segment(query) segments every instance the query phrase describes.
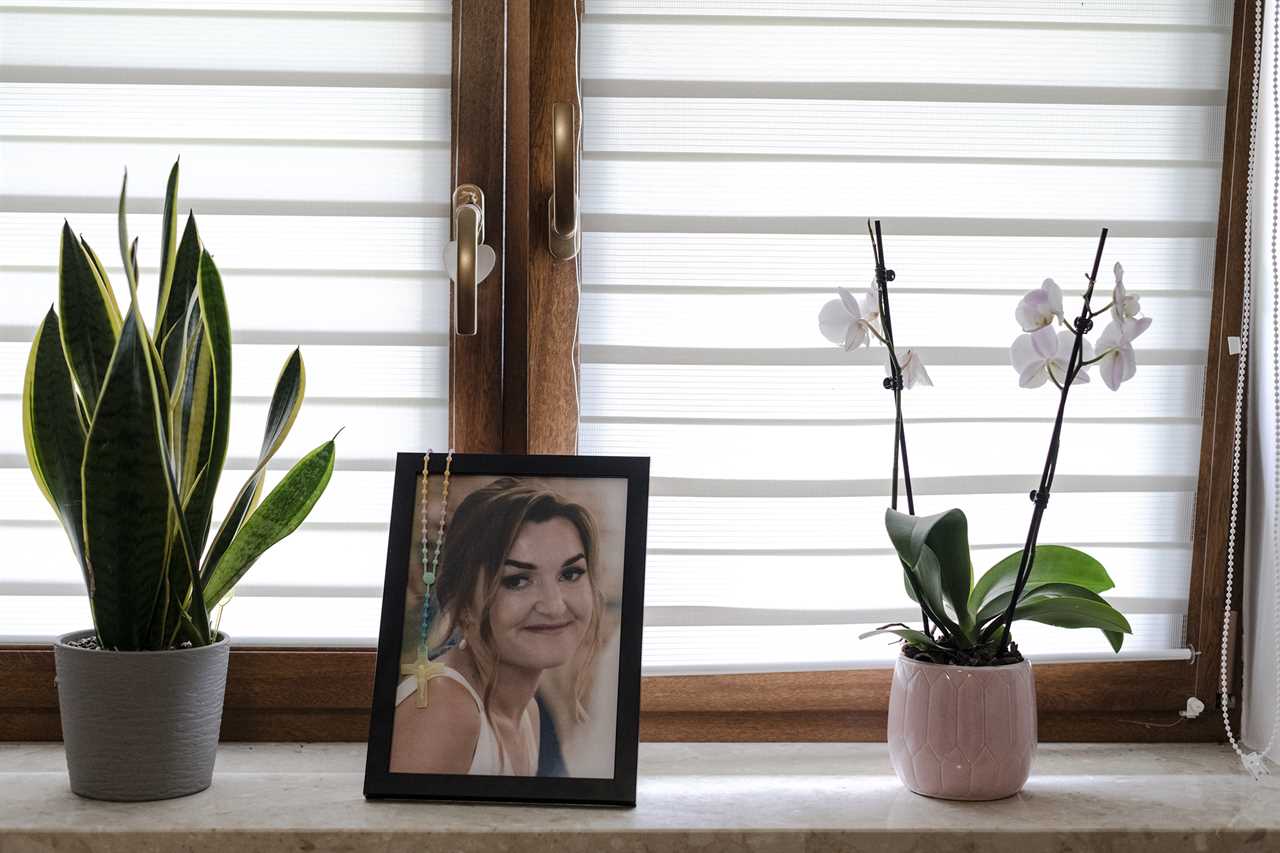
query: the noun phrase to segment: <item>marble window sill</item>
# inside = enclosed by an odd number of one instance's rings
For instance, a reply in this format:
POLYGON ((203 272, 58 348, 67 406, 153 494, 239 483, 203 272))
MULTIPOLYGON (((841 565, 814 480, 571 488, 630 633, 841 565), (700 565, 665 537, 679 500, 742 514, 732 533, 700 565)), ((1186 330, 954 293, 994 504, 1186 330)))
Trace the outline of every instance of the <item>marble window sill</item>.
POLYGON ((150 804, 109 804, 78 799, 69 790, 60 744, 0 744, 0 852, 75 850, 144 853, 151 851, 382 851, 411 853, 493 851, 643 851, 651 853, 682 850, 825 853, 829 851, 1038 853, 1042 851, 1197 851, 1280 851, 1280 775, 1255 784, 1225 747, 1201 745, 1052 744, 1041 746, 1030 782, 1019 796, 995 803, 968 804, 928 800, 905 791, 891 773, 884 744, 647 744, 641 746, 638 806, 635 810, 366 802, 362 797, 363 744, 232 744, 221 747, 213 788, 192 797, 150 804))

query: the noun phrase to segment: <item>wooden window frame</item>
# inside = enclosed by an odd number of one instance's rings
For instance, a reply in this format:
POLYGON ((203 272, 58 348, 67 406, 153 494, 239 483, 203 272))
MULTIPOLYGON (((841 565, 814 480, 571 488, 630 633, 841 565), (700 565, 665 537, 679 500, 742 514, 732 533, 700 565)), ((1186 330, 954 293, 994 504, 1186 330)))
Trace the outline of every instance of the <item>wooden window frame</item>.
MULTIPOLYGON (((496 277, 480 289, 480 335, 454 339, 450 359, 450 435, 453 446, 471 451, 574 452, 577 438, 577 262, 555 262, 547 251, 546 210, 551 178, 549 115, 553 101, 575 101, 577 0, 455 0, 455 36, 461 12, 468 28, 454 59, 454 133, 459 180, 481 184, 486 193, 486 237, 499 256, 496 277)), ((1224 737, 1217 710, 1221 615, 1227 603, 1224 573, 1232 455, 1235 357, 1227 351, 1227 336, 1239 333, 1253 53, 1254 4, 1236 0, 1228 82, 1220 204, 1205 381, 1205 400, 1186 627, 1192 661, 1125 661, 1036 665, 1041 740, 1049 741, 1219 741, 1224 737), (1192 695, 1206 702, 1211 710, 1192 721, 1177 716, 1192 695)), ((885 739, 889 670, 866 669, 846 671, 644 678, 640 737, 652 741, 877 741, 885 739)), ((367 736, 374 649, 235 648, 231 654, 222 736, 231 741, 359 741, 367 736)), ((0 646, 0 740, 58 740, 60 735, 52 651, 44 647, 0 646)), ((1239 696, 1241 664, 1233 654, 1232 695, 1239 696)), ((1230 644, 1239 647, 1241 619, 1234 619, 1230 644)), ((1239 613, 1238 585, 1230 608, 1239 613)))

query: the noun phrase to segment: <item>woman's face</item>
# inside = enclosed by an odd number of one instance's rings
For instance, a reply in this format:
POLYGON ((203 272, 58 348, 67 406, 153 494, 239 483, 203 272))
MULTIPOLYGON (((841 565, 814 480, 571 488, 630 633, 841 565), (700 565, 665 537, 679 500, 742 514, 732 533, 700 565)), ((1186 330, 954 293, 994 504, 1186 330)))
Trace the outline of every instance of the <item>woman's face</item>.
POLYGON ((497 652, 503 662, 531 668, 545 669, 563 665, 571 659, 587 631, 594 607, 594 595, 588 572, 584 546, 576 526, 566 518, 558 517, 542 522, 525 523, 520 529, 500 573, 497 594, 490 611, 490 622, 497 652))

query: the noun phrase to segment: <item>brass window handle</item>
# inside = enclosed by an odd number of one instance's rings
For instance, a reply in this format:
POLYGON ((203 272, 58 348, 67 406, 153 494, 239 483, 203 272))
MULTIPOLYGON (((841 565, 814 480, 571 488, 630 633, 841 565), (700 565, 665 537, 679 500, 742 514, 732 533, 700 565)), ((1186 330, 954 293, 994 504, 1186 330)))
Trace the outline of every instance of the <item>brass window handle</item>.
POLYGON ((454 306, 456 334, 469 336, 477 334, 478 298, 478 285, 492 271, 494 264, 494 250, 484 244, 484 194, 478 186, 471 184, 460 184, 453 193, 453 213, 451 221, 451 241, 446 248, 446 267, 454 281, 454 306))
POLYGON ((578 189, 577 161, 578 143, 574 106, 568 102, 553 103, 552 121, 553 187, 548 204, 549 250, 556 259, 565 260, 575 258, 579 251, 581 240, 578 189))

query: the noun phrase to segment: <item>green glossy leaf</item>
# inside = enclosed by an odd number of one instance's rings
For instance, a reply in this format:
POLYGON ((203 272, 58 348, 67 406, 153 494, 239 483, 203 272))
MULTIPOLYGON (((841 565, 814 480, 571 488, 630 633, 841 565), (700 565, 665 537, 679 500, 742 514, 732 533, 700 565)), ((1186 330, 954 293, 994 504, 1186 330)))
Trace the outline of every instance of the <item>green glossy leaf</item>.
MULTIPOLYGON (((1080 587, 1076 587, 1080 592, 1068 593, 1060 589, 1052 591, 1047 587, 1041 587, 1036 593, 1023 599, 1014 611, 1014 619, 1034 621, 1065 628, 1100 628, 1116 652, 1120 651, 1124 635, 1133 632, 1125 617, 1097 595, 1080 587)), ((1070 585, 1050 585, 1054 587, 1062 587, 1070 585)))
POLYGON ((105 648, 132 650, 146 647, 151 617, 162 588, 173 517, 179 518, 176 488, 166 455, 163 404, 149 341, 135 301, 124 323, 86 442, 82 476, 85 553, 94 579, 93 610, 99 637, 105 648))
POLYGON ((167 183, 161 222, 160 265, 157 311, 155 325, 157 340, 161 338, 166 309, 166 304, 169 299, 174 272, 178 245, 177 222, 177 192, 179 177, 179 161, 175 160, 170 172, 167 183))
POLYGON ((893 627, 888 626, 860 634, 858 639, 866 639, 874 636, 888 634, 894 635, 920 650, 928 650, 943 651, 942 647, 920 631, 905 627, 893 627))
POLYGON ((86 412, 91 415, 96 404, 122 325, 113 295, 104 281, 100 279, 95 266, 68 225, 64 222, 60 243, 59 284, 58 296, 60 333, 66 361, 70 366, 86 412))
MULTIPOLYGON (((1040 545, 1036 547, 1035 558, 1026 587, 1038 586, 1048 583, 1068 583, 1099 593, 1113 588, 1114 584, 1103 566, 1091 556, 1074 548, 1057 545, 1040 545)), ((1020 550, 1001 559, 978 580, 970 597, 970 608, 979 612, 995 597, 1008 593, 1013 589, 1023 552, 1020 550)))
POLYGON ((156 327, 156 342, 162 356, 166 376, 170 378, 171 385, 178 385, 177 376, 182 368, 184 345, 188 336, 186 325, 191 306, 196 300, 198 277, 202 248, 194 217, 189 215, 181 240, 178 245, 168 291, 160 304, 156 327))
POLYGON ((81 420, 69 369, 64 357, 57 314, 51 308, 34 337, 25 375, 23 391, 23 418, 24 438, 29 466, 42 492, 53 508, 71 542, 74 554, 82 569, 87 587, 92 595, 93 582, 84 559, 82 526, 83 522, 81 476, 86 434, 81 420))
POLYGON ((972 567, 967 536, 967 519, 961 510, 953 509, 932 516, 911 516, 888 508, 885 518, 886 529, 895 548, 904 564, 916 567, 916 576, 923 590, 937 592, 951 607, 961 631, 970 639, 974 623, 968 604, 972 581, 972 567), (919 564, 926 547, 935 559, 925 564, 919 564))
POLYGON ((270 405, 259 458, 253 470, 237 494, 209 549, 202 571, 202 578, 207 583, 214 567, 221 558, 256 503, 265 479, 267 464, 284 441, 300 409, 305 393, 305 368, 300 351, 296 348, 286 361, 277 380, 270 405))
POLYGON ((214 568, 204 592, 206 606, 211 609, 225 598, 244 574, 268 548, 294 531, 307 516, 327 486, 333 471, 336 451, 334 441, 330 440, 303 457, 282 479, 248 518, 214 568))

